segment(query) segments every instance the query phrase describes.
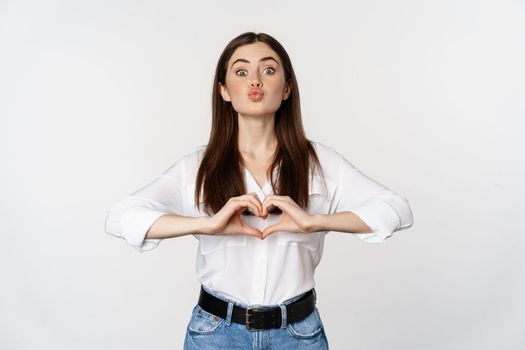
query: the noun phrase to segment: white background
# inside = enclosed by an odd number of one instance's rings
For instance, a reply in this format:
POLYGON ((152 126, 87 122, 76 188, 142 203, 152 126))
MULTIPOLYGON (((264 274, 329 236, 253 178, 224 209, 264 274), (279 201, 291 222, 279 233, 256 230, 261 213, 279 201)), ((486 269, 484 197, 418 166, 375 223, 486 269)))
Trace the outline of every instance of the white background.
POLYGON ((140 254, 122 240, 104 233, 105 213, 113 203, 153 180, 177 159, 208 140, 211 117, 211 85, 217 60, 227 42, 244 31, 266 32, 281 42, 291 57, 299 82, 305 129, 309 138, 332 146, 366 174, 409 199, 415 217, 414 227, 397 233, 384 244, 368 244, 349 234, 332 232, 326 237, 324 256, 316 274, 318 305, 332 349, 407 350, 524 349, 525 296, 524 180, 525 54, 525 5, 523 1, 275 1, 185 2, 163 1, 4 1, 0 1, 0 148, 1 163, 0 348, 8 350, 29 349, 181 349, 186 326, 197 299, 199 285, 195 275, 196 240, 190 236, 163 241, 156 250, 140 254))

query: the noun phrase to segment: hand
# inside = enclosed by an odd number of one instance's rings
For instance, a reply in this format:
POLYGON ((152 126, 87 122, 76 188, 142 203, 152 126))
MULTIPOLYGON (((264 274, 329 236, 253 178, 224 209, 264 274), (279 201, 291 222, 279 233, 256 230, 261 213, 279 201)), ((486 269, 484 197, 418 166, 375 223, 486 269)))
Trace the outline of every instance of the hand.
MULTIPOLYGON (((210 233, 212 235, 218 234, 225 235, 246 234, 262 238, 263 234, 262 232, 249 226, 245 225, 240 216, 243 211, 248 207, 256 216, 262 216, 262 205, 256 193, 252 192, 241 196, 230 198, 222 208, 210 218, 211 226, 212 227, 210 233)), ((267 218, 267 214, 263 217, 267 218)))
POLYGON ((272 233, 278 231, 286 231, 302 233, 308 233, 312 227, 311 222, 313 216, 304 210, 289 196, 284 196, 270 195, 265 198, 262 204, 262 215, 259 216, 267 217, 268 213, 268 208, 272 206, 278 207, 282 212, 282 216, 279 222, 264 229, 262 233, 262 237, 263 239, 272 233))

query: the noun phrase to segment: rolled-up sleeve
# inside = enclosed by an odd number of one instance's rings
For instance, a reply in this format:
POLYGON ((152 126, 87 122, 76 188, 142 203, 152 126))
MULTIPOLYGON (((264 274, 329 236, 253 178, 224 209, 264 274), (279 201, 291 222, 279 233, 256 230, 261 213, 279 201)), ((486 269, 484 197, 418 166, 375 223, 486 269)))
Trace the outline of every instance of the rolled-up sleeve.
POLYGON ((366 175, 358 169, 344 157, 338 154, 339 172, 338 186, 335 190, 333 212, 351 211, 370 227, 373 232, 367 233, 355 233, 355 235, 368 243, 382 243, 388 238, 392 236, 393 232, 408 228, 413 225, 413 214, 410 206, 408 200, 366 175))
POLYGON ((106 233, 123 239, 141 253, 156 248, 162 239, 145 239, 145 235, 154 222, 161 216, 167 214, 182 214, 183 210, 181 191, 183 178, 182 176, 183 166, 181 158, 160 175, 153 181, 115 203, 107 212, 105 223, 105 229, 106 233))

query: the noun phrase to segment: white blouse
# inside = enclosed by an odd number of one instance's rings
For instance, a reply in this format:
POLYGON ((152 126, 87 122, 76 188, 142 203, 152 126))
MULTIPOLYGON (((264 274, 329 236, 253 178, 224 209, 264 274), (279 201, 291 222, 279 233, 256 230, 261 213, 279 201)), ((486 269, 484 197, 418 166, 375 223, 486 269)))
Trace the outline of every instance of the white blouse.
MULTIPOLYGON (((315 287, 314 272, 322 256, 325 235, 329 232, 299 233, 280 231, 270 235, 263 240, 247 235, 209 235, 193 234, 199 241, 196 270, 199 281, 212 290, 230 298, 248 304, 275 305, 315 287)), ((310 205, 306 210, 311 213, 331 214, 344 211, 351 211, 358 215, 374 232, 355 234, 367 243, 381 243, 396 231, 408 228, 413 225, 413 215, 407 199, 397 194, 364 174, 331 147, 313 141, 325 178, 327 187, 317 172, 313 176, 309 188, 310 205)), ((196 174, 206 145, 184 155, 153 181, 113 205, 108 211, 105 223, 105 229, 107 233, 124 239, 140 253, 156 248, 162 239, 143 239, 149 228, 162 214, 172 213, 192 217, 207 215, 196 209, 194 198, 196 174)), ((247 192, 256 192, 262 202, 267 195, 274 194, 268 179, 262 189, 248 170, 244 168, 247 192)), ((260 230, 279 221, 281 214, 268 216, 267 220, 254 216, 241 216, 244 223, 260 230)))

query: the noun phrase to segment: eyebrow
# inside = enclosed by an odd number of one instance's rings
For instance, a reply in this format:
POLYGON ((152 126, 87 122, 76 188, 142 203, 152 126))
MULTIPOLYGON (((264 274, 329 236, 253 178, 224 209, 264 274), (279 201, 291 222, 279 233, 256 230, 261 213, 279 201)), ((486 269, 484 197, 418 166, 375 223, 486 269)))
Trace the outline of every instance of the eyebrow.
MULTIPOLYGON (((272 60, 279 65, 278 61, 276 59, 271 56, 268 56, 263 58, 258 62, 269 61, 267 60, 272 60)), ((238 62, 240 62, 251 63, 247 60, 242 58, 239 58, 232 63, 230 68, 233 67, 234 64, 238 62)))

